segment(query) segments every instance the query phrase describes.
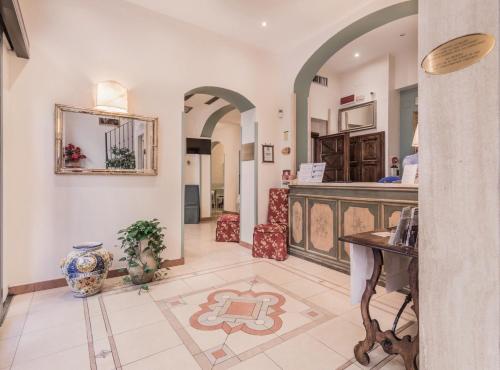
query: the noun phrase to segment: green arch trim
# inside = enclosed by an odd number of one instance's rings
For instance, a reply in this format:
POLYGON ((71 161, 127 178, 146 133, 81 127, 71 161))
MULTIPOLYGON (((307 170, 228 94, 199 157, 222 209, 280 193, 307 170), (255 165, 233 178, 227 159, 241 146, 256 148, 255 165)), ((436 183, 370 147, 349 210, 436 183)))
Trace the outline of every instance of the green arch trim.
POLYGON ((214 86, 203 86, 191 90, 185 93, 185 96, 197 94, 203 94, 212 95, 223 99, 230 103, 235 107, 242 113, 251 109, 255 108, 255 105, 242 95, 232 90, 214 86))
POLYGON ((219 121, 227 114, 232 111, 236 109, 232 104, 222 107, 211 114, 208 118, 204 125, 200 136, 209 138, 211 137, 216 126, 219 121))
POLYGON ((296 96, 296 164, 298 169, 301 163, 307 162, 308 144, 308 98, 312 81, 314 77, 323 65, 337 52, 346 45, 357 38, 383 25, 404 17, 410 16, 418 13, 418 0, 408 0, 382 9, 368 15, 354 22, 340 31, 328 40, 308 59, 299 72, 295 80, 294 89, 296 96))
POLYGON ((211 151, 213 151, 215 147, 216 146, 220 144, 222 144, 218 141, 212 141, 211 144, 211 151))

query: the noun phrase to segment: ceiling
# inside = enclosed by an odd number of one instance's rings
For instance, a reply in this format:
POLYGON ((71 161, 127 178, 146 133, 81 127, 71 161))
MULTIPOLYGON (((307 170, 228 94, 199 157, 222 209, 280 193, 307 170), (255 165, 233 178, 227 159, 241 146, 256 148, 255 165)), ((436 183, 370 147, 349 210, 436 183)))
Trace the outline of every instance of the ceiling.
MULTIPOLYGON (((208 101, 214 97, 212 95, 202 94, 195 94, 185 101, 185 106, 193 108, 188 114, 193 114, 197 111, 205 110, 210 111, 209 115, 224 106, 228 105, 229 103, 223 99, 219 99, 210 105, 204 104, 208 101)), ((241 118, 240 112, 236 109, 225 115, 221 120, 226 123, 240 124, 241 118)))
POLYGON ((129 2, 228 37, 262 48, 273 51, 282 50, 298 44, 304 41, 327 26, 340 20, 360 7, 369 3, 373 0, 359 0, 353 1, 337 0, 197 0, 124 0, 129 2), (260 26, 263 21, 267 22, 267 27, 260 26))
POLYGON ((399 51, 411 49, 418 50, 418 16, 414 15, 408 17, 402 18, 380 27, 358 38, 347 45, 339 51, 326 62, 322 69, 334 73, 343 73, 356 68, 377 58, 390 54, 397 54, 399 51), (359 58, 354 57, 355 53, 359 53, 359 58))

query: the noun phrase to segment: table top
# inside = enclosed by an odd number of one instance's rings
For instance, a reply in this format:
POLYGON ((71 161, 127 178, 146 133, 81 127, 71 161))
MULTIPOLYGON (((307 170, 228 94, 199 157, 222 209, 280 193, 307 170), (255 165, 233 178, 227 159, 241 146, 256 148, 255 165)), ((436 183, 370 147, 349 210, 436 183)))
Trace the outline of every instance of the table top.
POLYGON ((376 231, 361 233, 339 237, 339 240, 346 242, 355 244, 367 247, 381 250, 393 253, 395 253, 411 257, 418 257, 418 249, 411 247, 404 246, 398 245, 392 245, 388 243, 389 237, 384 237, 372 234, 378 232, 387 232, 387 230, 378 230, 376 231))

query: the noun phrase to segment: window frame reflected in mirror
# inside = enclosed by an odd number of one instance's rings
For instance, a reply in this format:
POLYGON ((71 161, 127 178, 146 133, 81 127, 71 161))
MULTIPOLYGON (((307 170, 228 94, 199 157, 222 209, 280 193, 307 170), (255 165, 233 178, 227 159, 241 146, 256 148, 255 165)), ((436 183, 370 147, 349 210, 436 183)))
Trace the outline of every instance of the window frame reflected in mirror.
POLYGON ((126 113, 116 113, 93 109, 87 109, 59 104, 55 104, 55 174, 99 175, 125 175, 148 176, 158 176, 158 118, 148 117, 126 113), (143 121, 147 123, 151 123, 152 130, 151 151, 151 168, 143 169, 94 168, 74 167, 68 167, 65 165, 64 134, 65 126, 64 117, 64 113, 76 113, 89 114, 98 117, 104 117, 112 119, 126 119, 143 121))
POLYGON ((350 132, 368 130, 377 128, 377 102, 378 101, 374 100, 369 102, 350 106, 345 108, 338 109, 338 133, 345 132, 350 132), (368 107, 369 106, 373 106, 373 119, 371 124, 363 126, 356 128, 343 128, 342 116, 344 112, 345 112, 364 107, 368 107))

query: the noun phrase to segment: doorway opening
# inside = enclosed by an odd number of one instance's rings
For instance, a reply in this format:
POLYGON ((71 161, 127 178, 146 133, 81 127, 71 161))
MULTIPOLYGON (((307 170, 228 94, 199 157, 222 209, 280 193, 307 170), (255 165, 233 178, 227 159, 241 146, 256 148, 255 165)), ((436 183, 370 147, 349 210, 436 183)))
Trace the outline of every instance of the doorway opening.
MULTIPOLYGON (((240 240, 251 244, 253 231, 257 218, 257 160, 253 156, 257 143, 257 127, 255 106, 241 94, 224 88, 207 86, 191 90, 185 94, 183 120, 183 141, 185 145, 183 172, 183 241, 182 248, 184 257, 186 242, 190 249, 197 242, 190 237, 186 238, 186 228, 190 231, 197 229, 192 224, 211 222, 215 228, 214 221, 223 213, 240 214, 240 240), (198 212, 198 217, 193 217, 193 212, 198 212)), ((215 231, 205 227, 211 235, 204 235, 204 240, 215 241, 215 231)))

